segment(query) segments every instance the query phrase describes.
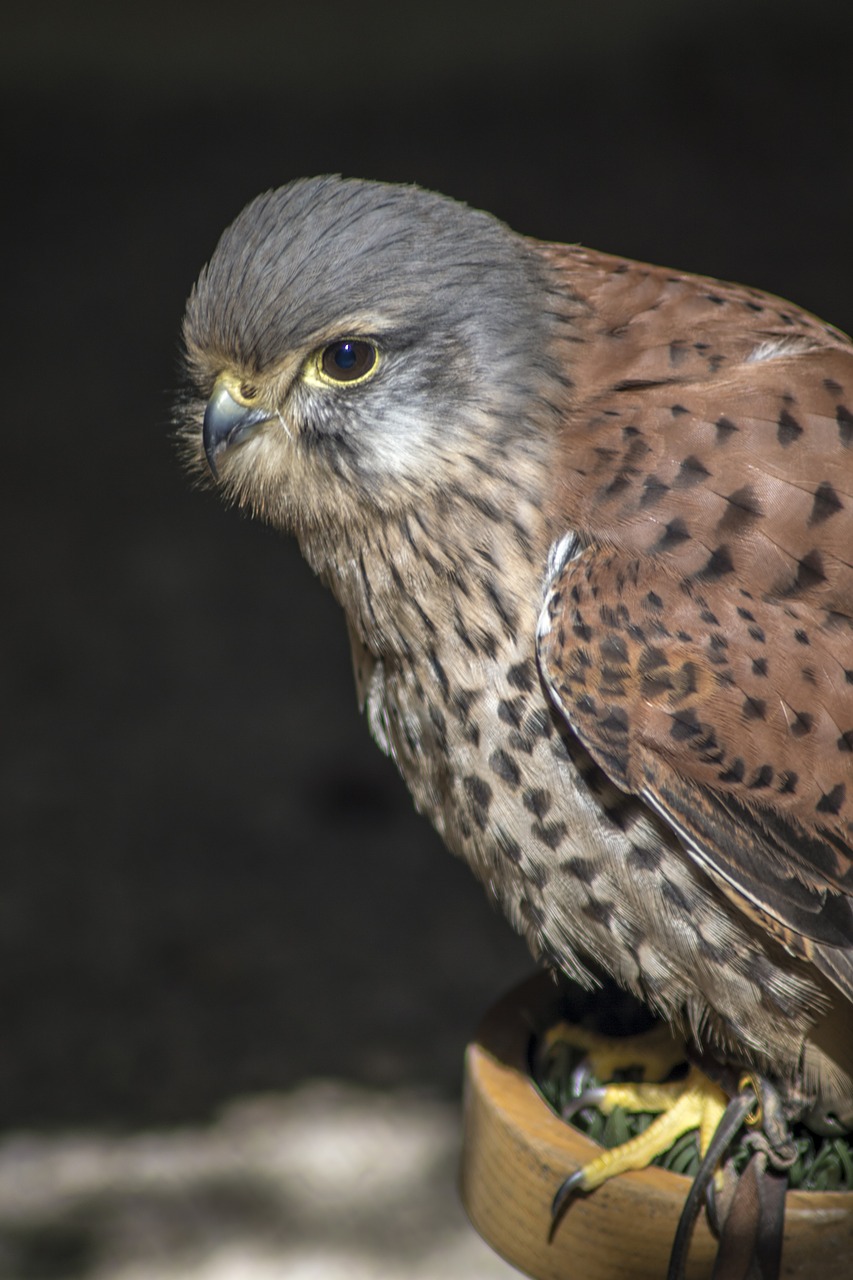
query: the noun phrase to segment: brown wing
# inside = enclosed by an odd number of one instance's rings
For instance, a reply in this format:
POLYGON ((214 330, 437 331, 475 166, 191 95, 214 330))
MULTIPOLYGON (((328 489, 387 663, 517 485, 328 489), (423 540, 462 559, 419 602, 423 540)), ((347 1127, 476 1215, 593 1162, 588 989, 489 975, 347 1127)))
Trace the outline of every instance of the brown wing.
POLYGON ((572 415, 563 434, 558 503, 566 527, 578 532, 577 554, 560 567, 549 587, 539 648, 543 671, 568 719, 595 758, 622 787, 641 795, 672 824, 687 848, 744 908, 817 964, 853 999, 853 350, 843 336, 779 301, 750 291, 574 251, 560 260, 587 306, 586 349, 572 415))

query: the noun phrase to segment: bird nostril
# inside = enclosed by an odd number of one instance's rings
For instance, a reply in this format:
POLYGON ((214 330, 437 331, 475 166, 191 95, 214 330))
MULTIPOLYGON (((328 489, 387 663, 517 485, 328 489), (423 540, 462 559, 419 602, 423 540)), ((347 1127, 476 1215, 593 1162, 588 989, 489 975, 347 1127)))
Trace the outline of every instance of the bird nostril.
POLYGON ((240 395, 243 400, 252 400, 256 398, 258 394, 258 389, 256 385, 249 382, 242 382, 239 388, 240 395))

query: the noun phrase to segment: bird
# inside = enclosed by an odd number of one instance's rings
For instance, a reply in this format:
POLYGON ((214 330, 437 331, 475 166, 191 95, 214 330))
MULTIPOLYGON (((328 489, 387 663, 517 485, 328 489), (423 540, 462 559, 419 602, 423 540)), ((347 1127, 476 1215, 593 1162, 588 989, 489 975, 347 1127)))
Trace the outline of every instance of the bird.
POLYGON ((378 746, 393 758, 415 802, 453 853, 464 859, 542 965, 590 987, 605 973, 714 1059, 762 1072, 832 1126, 853 1127, 853 405, 853 342, 841 331, 770 293, 517 233, 492 215, 423 188, 332 176, 296 180, 255 198, 225 231, 189 295, 182 329, 186 379, 177 414, 187 464, 231 502, 290 535, 345 612, 359 701, 378 746))

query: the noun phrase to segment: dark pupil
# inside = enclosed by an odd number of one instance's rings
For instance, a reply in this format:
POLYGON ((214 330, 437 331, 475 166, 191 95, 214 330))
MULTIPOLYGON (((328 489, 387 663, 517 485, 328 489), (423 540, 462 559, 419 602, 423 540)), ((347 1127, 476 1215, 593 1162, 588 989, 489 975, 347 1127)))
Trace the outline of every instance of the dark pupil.
POLYGON ((358 354, 353 343, 345 343, 338 347, 334 357, 336 365, 343 370, 351 370, 357 362, 358 354))
POLYGON ((331 345, 323 352, 323 369, 329 376, 339 381, 350 381, 364 376, 374 365, 376 358, 375 350, 371 344, 363 341, 341 341, 331 345))

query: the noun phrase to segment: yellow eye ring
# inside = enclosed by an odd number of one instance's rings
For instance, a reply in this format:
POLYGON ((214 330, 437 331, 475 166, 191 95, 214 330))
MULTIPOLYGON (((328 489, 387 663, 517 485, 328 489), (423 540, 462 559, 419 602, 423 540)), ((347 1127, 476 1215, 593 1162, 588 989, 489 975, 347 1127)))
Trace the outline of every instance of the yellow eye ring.
POLYGON ((379 365, 379 354, 375 345, 366 339, 344 338, 329 344, 314 354, 309 366, 310 372, 319 381, 327 385, 353 386, 363 382, 375 375, 379 365))

